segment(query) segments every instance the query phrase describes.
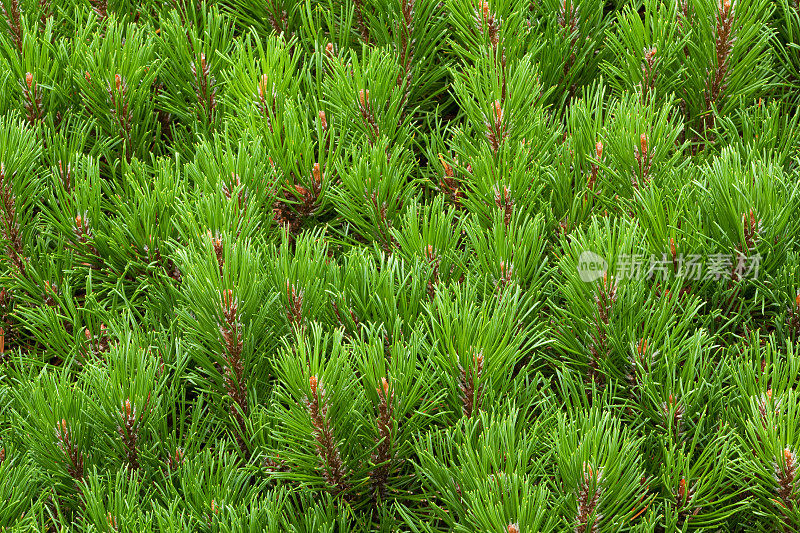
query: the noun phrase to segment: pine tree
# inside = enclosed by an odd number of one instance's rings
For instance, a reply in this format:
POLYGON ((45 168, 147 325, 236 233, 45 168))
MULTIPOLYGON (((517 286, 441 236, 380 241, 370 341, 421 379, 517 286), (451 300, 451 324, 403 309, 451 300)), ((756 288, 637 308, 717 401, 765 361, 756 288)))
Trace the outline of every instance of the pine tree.
POLYGON ((797 531, 800 527, 798 402, 800 319, 798 60, 800 13, 795 0, 542 0, 171 0, 167 2, 0 0, 0 531, 305 532, 380 531, 439 532, 797 531))

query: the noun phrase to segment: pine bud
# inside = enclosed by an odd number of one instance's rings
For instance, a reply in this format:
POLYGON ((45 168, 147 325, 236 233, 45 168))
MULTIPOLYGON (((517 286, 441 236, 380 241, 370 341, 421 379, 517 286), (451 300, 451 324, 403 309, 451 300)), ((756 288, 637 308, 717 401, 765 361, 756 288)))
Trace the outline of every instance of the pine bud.
POLYGON ((596 157, 597 161, 602 159, 603 151, 603 144, 601 141, 597 141, 596 146, 596 157))
POLYGON ((489 3, 484 0, 480 0, 478 4, 480 10, 481 10, 484 20, 488 20, 490 17, 490 9, 488 4, 489 3))
POLYGON ((27 72, 25 78, 27 86, 29 90, 32 88, 33 80, 33 76, 31 72, 27 72))
POLYGON ((325 112, 321 110, 320 110, 318 114, 321 126, 323 130, 327 130, 328 129, 328 125, 325 112))
POLYGON ((315 163, 312 170, 313 179, 316 184, 320 184, 322 180, 322 174, 319 163, 315 163))
POLYGON ((795 454, 788 448, 785 448, 783 452, 785 461, 788 469, 793 469, 794 465, 795 458, 795 454))
POLYGON ((495 121, 497 125, 502 125, 504 113, 500 101, 496 100, 493 105, 494 109, 495 117, 495 121))
POLYGON ((453 177, 454 173, 452 168, 445 160, 443 154, 439 153, 438 156, 441 164, 442 164, 444 171, 446 177, 453 177))
POLYGON ((637 352, 641 355, 642 355, 646 354, 648 345, 647 339, 641 339, 637 347, 637 352))

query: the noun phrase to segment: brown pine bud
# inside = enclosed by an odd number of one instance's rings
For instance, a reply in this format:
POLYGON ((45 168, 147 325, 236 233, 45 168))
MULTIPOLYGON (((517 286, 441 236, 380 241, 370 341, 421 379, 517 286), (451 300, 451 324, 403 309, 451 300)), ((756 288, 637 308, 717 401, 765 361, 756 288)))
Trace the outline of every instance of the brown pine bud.
POLYGON ((438 157, 443 168, 446 177, 453 177, 454 173, 452 167, 446 162, 443 154, 439 152, 438 157))
POLYGON ((498 125, 502 124, 504 115, 503 110, 501 104, 499 100, 496 100, 493 105, 495 114, 495 120, 498 125))
POLYGON ((484 20, 488 19, 490 16, 490 12, 488 3, 484 0, 480 0, 479 3, 479 9, 481 10, 484 20))
POLYGON ((312 172, 313 178, 316 184, 320 184, 322 180, 322 174, 319 163, 315 163, 313 167, 312 172))

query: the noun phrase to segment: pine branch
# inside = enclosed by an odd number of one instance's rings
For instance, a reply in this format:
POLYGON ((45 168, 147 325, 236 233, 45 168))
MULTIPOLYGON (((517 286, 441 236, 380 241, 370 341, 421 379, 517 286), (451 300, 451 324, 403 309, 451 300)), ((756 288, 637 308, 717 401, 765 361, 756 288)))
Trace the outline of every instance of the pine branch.
POLYGON ((81 452, 73 441, 65 419, 62 419, 60 424, 56 423, 55 433, 58 448, 63 452, 67 461, 66 469, 69 475, 77 482, 81 481, 84 476, 84 465, 85 455, 81 452))
POLYGON ((715 64, 710 67, 709 72, 710 76, 706 81, 705 99, 706 107, 706 114, 703 125, 704 131, 712 130, 716 122, 716 116, 712 106, 719 108, 727 86, 727 79, 729 72, 731 54, 736 38, 733 28, 735 20, 735 4, 730 0, 719 0, 716 18, 715 53, 715 64))
POLYGON ((379 129, 369 96, 369 90, 362 90, 359 91, 358 101, 358 105, 361 116, 364 123, 370 133, 368 139, 371 146, 376 142, 380 134, 379 129))
POLYGON ((222 319, 219 323, 219 331, 223 346, 223 378, 228 397, 232 402, 230 409, 230 413, 237 426, 236 439, 241 451, 249 457, 249 450, 245 438, 247 431, 245 418, 249 413, 249 408, 247 394, 247 379, 245 373, 243 354, 243 329, 239 319, 238 302, 235 298, 232 290, 223 291, 221 301, 222 319))
POLYGON ((121 74, 115 74, 113 87, 109 82, 106 89, 109 101, 109 111, 118 128, 118 132, 124 143, 124 149, 128 160, 132 158, 133 142, 132 136, 133 122, 133 113, 128 96, 128 86, 121 74))
POLYGON ((797 461, 796 454, 788 448, 783 450, 783 461, 780 465, 776 462, 774 469, 775 480, 777 484, 776 492, 780 500, 780 504, 790 511, 794 511, 797 504, 797 499, 795 495, 795 488, 797 476, 797 461))
POLYGON ((190 67, 194 79, 197 102, 206 113, 206 119, 209 124, 213 123, 214 119, 214 114, 217 104, 216 96, 217 90, 215 85, 216 81, 214 77, 211 73, 210 66, 207 61, 204 53, 200 53, 199 63, 191 62, 190 67))
POLYGON ((7 11, 4 2, 0 2, 0 9, 6 21, 11 39, 17 50, 21 55, 23 52, 23 34, 20 9, 19 0, 9 0, 10 5, 7 11))
POLYGON ((340 493, 348 489, 349 485, 346 479, 346 472, 339 448, 334 436, 328 417, 328 404, 324 387, 315 375, 310 377, 309 382, 311 390, 311 397, 305 399, 305 404, 311 418, 313 435, 316 441, 317 453, 322 463, 323 477, 336 494, 340 493))
POLYGON ((459 386, 462 394, 462 411, 465 418, 472 418, 481 408, 481 402, 485 384, 481 383, 484 367, 484 360, 483 353, 480 352, 474 356, 474 366, 465 369, 459 365, 460 378, 460 382, 459 386))
POLYGON ((390 390, 390 386, 386 378, 382 378, 381 385, 377 390, 380 402, 378 408, 378 416, 376 420, 376 424, 378 431, 378 444, 372 458, 376 467, 371 471, 370 476, 372 480, 373 492, 378 499, 383 500, 386 495, 386 484, 388 480, 393 454, 393 447, 392 436, 394 428, 394 391, 390 390))
POLYGON ((126 453, 126 460, 131 469, 135 470, 139 469, 139 451, 138 446, 141 436, 141 427, 144 417, 149 409, 150 399, 149 394, 141 413, 137 413, 137 409, 132 403, 130 399, 126 399, 122 404, 122 408, 118 414, 121 422, 117 428, 117 430, 122 440, 126 453))
POLYGON ((583 466, 582 480, 577 492, 577 505, 575 533, 596 533, 600 531, 599 523, 602 517, 596 512, 600 502, 602 491, 599 485, 602 479, 602 472, 600 469, 594 470, 590 464, 586 463, 583 466))
POLYGON ((12 264, 16 270, 22 277, 26 277, 26 269, 27 259, 25 255, 21 235, 20 226, 17 219, 16 204, 17 199, 13 191, 13 184, 6 174, 4 164, 0 161, 0 198, 2 201, 2 224, 0 227, 0 234, 6 242, 6 253, 12 264))
POLYGON ((505 115, 500 101, 496 100, 493 104, 493 112, 491 118, 487 117, 484 118, 484 124, 486 128, 486 137, 490 144, 492 151, 496 154, 504 140, 508 137, 507 124, 505 120, 505 115))
POLYGON ((24 83, 21 84, 23 95, 23 103, 26 113, 26 119, 31 126, 41 122, 44 116, 44 110, 42 102, 42 94, 38 86, 34 81, 32 73, 27 72, 24 83))

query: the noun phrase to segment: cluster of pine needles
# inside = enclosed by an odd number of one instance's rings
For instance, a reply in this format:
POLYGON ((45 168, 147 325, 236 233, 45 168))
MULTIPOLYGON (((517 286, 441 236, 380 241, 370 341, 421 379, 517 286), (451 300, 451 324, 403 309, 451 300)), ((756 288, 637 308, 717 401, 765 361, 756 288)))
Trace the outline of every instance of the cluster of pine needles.
POLYGON ((0 532, 551 532, 800 531, 800 6, 792 0, 0 0, 0 532))

